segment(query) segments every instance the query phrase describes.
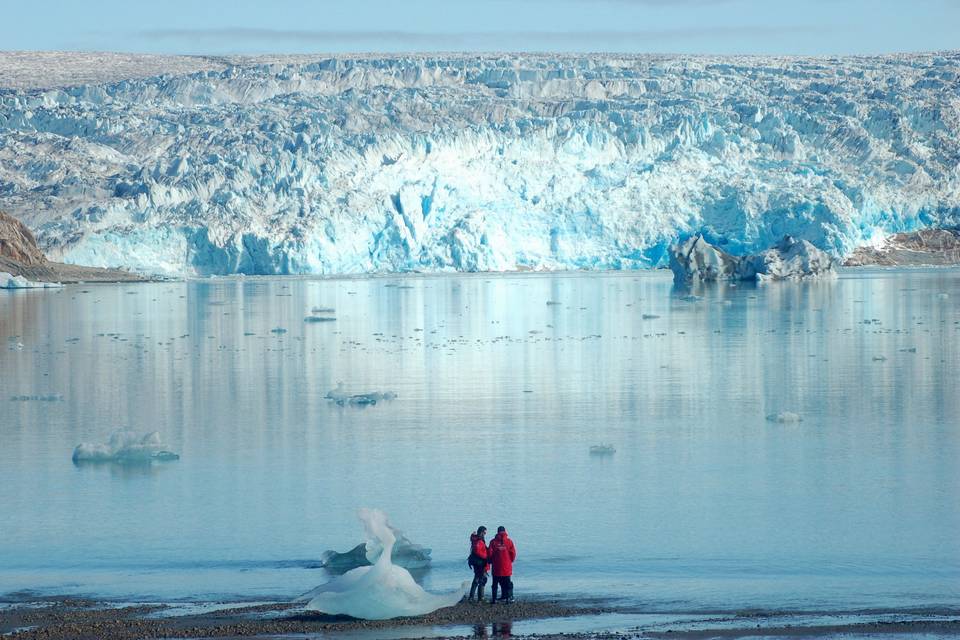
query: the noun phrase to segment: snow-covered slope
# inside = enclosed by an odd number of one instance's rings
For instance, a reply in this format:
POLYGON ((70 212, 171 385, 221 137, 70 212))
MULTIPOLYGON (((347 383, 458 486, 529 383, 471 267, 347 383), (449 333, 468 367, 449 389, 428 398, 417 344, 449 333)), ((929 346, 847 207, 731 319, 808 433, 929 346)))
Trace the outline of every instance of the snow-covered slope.
POLYGON ((0 142, 0 206, 28 223, 50 256, 77 263, 175 273, 346 273, 401 270, 552 268, 631 268, 666 264, 668 244, 697 232, 734 255, 764 250, 788 233, 841 257, 889 232, 960 224, 960 53, 848 58, 742 58, 587 55, 478 55, 237 59, 146 59, 147 78, 127 56, 118 70, 110 59, 88 54, 63 54, 73 73, 94 83, 63 88, 63 73, 53 83, 15 73, 0 76, 0 142))

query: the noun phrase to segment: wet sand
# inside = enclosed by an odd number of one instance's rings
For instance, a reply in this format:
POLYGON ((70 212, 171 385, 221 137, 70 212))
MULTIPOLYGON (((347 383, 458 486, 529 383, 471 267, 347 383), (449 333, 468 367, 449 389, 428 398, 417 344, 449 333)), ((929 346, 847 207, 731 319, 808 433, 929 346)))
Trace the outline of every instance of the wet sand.
POLYGON ((116 608, 100 602, 80 599, 63 598, 15 604, 0 610, 0 634, 12 634, 4 637, 16 640, 79 640, 83 639, 130 640, 141 638, 233 638, 320 633, 325 634, 350 631, 369 631, 417 626, 485 625, 523 620, 603 614, 614 609, 598 606, 573 607, 553 600, 519 600, 510 604, 464 603, 420 617, 377 621, 366 621, 305 611, 293 604, 283 603, 227 608, 199 614, 167 617, 147 617, 166 610, 166 605, 141 605, 116 608))

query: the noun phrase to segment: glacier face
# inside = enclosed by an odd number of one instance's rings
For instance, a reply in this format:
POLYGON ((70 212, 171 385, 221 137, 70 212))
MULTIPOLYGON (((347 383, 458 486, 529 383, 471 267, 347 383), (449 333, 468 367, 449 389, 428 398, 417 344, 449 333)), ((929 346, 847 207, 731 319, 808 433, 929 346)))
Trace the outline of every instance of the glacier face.
MULTIPOLYGON (((0 207, 27 222, 50 257, 68 262, 170 274, 289 273, 650 267, 667 264, 667 246, 697 232, 735 256, 761 251, 789 233, 839 257, 890 232, 960 225, 960 53, 843 58, 687 57, 604 55, 441 55, 233 58, 177 60, 168 71, 152 56, 148 73, 133 73, 129 56, 120 70, 79 73, 88 83, 45 88, 41 79, 0 80, 0 207)), ((109 66, 111 62, 91 54, 61 54, 74 70, 109 66)))

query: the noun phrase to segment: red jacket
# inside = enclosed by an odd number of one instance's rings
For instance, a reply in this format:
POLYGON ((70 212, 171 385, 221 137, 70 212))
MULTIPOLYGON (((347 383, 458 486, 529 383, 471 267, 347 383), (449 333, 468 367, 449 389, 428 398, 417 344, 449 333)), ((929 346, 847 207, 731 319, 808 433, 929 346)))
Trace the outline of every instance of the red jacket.
MULTIPOLYGON (((477 557, 484 560, 488 559, 488 554, 487 547, 482 537, 473 532, 470 536, 471 546, 471 553, 477 557)), ((489 563, 486 563, 485 570, 489 570, 489 563)))
POLYGON ((501 532, 496 535, 489 545, 487 552, 487 557, 493 565, 493 575, 496 577, 505 577, 512 576, 512 564, 516 557, 516 551, 514 543, 508 536, 506 532, 501 532))

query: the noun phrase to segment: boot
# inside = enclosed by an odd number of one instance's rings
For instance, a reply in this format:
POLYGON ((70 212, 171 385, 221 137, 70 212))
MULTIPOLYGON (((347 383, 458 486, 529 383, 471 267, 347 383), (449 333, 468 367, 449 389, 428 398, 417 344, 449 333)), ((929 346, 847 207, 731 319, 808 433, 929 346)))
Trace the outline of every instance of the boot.
POLYGON ((477 601, 478 603, 482 603, 484 599, 484 591, 485 587, 481 584, 478 589, 477 597, 477 601))

